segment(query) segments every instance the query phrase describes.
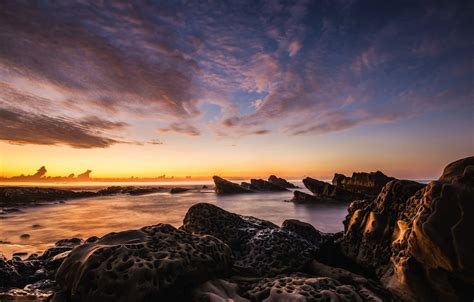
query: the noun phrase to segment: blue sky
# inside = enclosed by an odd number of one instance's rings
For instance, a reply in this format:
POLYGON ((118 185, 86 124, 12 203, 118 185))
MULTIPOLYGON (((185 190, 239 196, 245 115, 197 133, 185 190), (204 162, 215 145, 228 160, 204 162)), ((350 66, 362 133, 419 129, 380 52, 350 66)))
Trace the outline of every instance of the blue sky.
MULTIPOLYGON (((402 145, 414 144, 413 139, 405 141, 406 132, 419 133, 428 139, 427 145, 446 149, 437 161, 473 153, 473 67, 472 46, 474 10, 472 1, 142 1, 101 3, 93 1, 2 1, 0 7, 0 141, 13 146, 47 146, 51 152, 64 152, 64 148, 79 149, 100 149, 118 146, 130 148, 130 153, 141 147, 161 148, 156 142, 194 145, 207 144, 218 149, 223 139, 234 145, 260 137, 254 148, 264 148, 277 139, 297 138, 309 152, 314 140, 325 141, 345 131, 350 136, 378 134, 381 128, 390 133, 378 140, 389 139, 402 145), (449 124, 441 134, 437 128, 444 114, 449 115, 449 124), (450 143, 455 151, 449 152, 445 135, 458 138, 450 143)), ((374 138, 368 145, 378 145, 374 138)), ((288 147, 288 153, 299 152, 288 147)))

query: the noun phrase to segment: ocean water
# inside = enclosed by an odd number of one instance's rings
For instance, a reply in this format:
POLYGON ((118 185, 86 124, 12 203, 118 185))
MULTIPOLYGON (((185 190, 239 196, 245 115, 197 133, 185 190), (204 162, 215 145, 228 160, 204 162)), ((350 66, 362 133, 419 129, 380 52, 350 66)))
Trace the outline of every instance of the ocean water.
MULTIPOLYGON (((271 221, 280 226, 285 219, 297 219, 310 223, 322 232, 337 232, 343 230, 342 222, 347 213, 347 204, 343 203, 325 204, 296 204, 284 201, 292 198, 292 192, 243 194, 224 196, 218 196, 211 190, 203 190, 199 192, 194 192, 177 194, 159 193, 139 196, 121 195, 70 200, 60 204, 49 204, 38 206, 22 208, 20 212, 16 212, 0 215, 0 252, 9 258, 15 252, 40 253, 60 239, 78 237, 85 239, 92 236, 102 236, 110 232, 138 228, 159 223, 169 223, 176 227, 181 226, 186 212, 194 204, 202 202, 210 203, 235 213, 253 216, 271 221), (21 234, 28 234, 29 238, 22 238, 21 234)), ((107 186, 103 184, 89 184, 88 189, 107 186)), ((173 186, 184 186, 178 183, 173 186)), ((294 183, 302 187, 301 183, 294 183)))

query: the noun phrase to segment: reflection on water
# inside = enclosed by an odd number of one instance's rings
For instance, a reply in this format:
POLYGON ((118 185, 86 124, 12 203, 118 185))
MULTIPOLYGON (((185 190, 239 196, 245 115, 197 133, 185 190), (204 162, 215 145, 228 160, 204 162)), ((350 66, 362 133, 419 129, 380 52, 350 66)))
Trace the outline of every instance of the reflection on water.
POLYGON ((120 195, 67 201, 63 204, 57 204, 45 205, 37 207, 23 208, 21 212, 11 213, 0 218, 0 252, 9 258, 13 252, 39 252, 61 239, 75 237, 87 238, 91 236, 101 236, 110 232, 131 229, 159 223, 167 223, 179 227, 188 208, 195 203, 204 202, 212 203, 229 211, 245 215, 249 215, 268 220, 280 225, 285 219, 295 218, 313 224, 316 228, 324 232, 336 232, 343 229, 342 222, 347 212, 347 204, 298 205, 283 201, 292 198, 292 192, 246 194, 227 196, 216 196, 213 191, 203 193, 187 193, 179 194, 159 193, 141 196, 120 195), (24 239, 19 238, 23 234, 29 234, 30 238, 24 239))

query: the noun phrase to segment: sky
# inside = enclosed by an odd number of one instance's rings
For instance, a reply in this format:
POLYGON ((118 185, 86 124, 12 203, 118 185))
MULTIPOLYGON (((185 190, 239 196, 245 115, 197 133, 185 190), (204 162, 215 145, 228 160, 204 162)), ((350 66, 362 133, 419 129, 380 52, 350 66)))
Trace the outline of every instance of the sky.
POLYGON ((91 169, 94 177, 152 177, 160 175, 207 177, 214 175, 252 177, 273 174, 289 177, 311 176, 330 179, 335 172, 350 174, 354 171, 381 171, 398 178, 437 178, 445 165, 457 159, 474 154, 474 68, 473 63, 474 1, 130 1, 0 1, 0 176, 32 174, 44 164, 49 175, 66 175, 91 169))

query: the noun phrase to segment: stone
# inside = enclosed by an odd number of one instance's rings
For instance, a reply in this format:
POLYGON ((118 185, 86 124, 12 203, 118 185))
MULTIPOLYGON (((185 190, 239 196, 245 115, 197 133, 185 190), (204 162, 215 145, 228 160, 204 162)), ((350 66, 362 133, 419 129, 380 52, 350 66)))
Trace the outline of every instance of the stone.
POLYGON ((50 188, 28 187, 0 187, 0 204, 29 204, 39 202, 50 201, 54 201, 64 199, 80 198, 94 196, 95 192, 79 191, 77 192, 69 190, 54 189, 50 188))
POLYGON ((386 184, 394 179, 393 177, 389 177, 380 171, 367 173, 365 172, 354 172, 351 177, 346 177, 345 175, 336 173, 332 181, 332 184, 338 187, 351 191, 369 195, 377 195, 386 184))
POLYGON ((188 191, 191 189, 187 188, 175 187, 171 189, 170 192, 172 194, 183 193, 188 191))
POLYGON ((262 179, 251 179, 250 184, 254 187, 259 191, 289 191, 285 188, 270 182, 266 181, 262 179))
POLYGON ((352 192, 322 181, 308 177, 302 180, 304 184, 307 189, 312 192, 315 196, 320 197, 326 199, 331 199, 335 201, 346 202, 350 202, 363 197, 362 194, 352 192))
POLYGON ((327 239, 327 235, 323 233, 318 230, 311 224, 294 219, 286 219, 282 224, 281 229, 286 230, 293 232, 297 234, 302 238, 310 242, 315 246, 319 246, 324 243, 327 239))
POLYGON ((299 187, 295 185, 282 178, 280 178, 274 175, 270 175, 268 179, 268 183, 269 182, 284 188, 293 188, 295 189, 299 187))
POLYGON ((139 229, 108 234, 94 242, 81 245, 72 250, 60 267, 56 275, 56 280, 66 291, 68 298, 74 301, 149 301, 153 300, 172 301, 186 301, 192 287, 207 280, 227 274, 232 265, 232 255, 229 247, 217 238, 207 235, 197 236, 177 229, 164 223, 139 229))
POLYGON ((215 184, 215 192, 218 194, 231 194, 248 193, 252 193, 253 191, 247 189, 237 184, 224 179, 217 176, 213 176, 213 180, 215 184))
POLYGON ((299 203, 317 203, 334 202, 335 200, 331 198, 323 197, 321 197, 309 194, 296 190, 293 193, 293 197, 290 201, 290 202, 299 203))

